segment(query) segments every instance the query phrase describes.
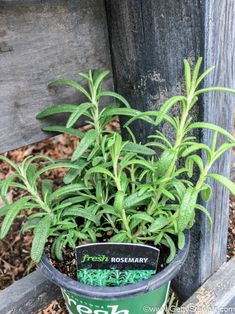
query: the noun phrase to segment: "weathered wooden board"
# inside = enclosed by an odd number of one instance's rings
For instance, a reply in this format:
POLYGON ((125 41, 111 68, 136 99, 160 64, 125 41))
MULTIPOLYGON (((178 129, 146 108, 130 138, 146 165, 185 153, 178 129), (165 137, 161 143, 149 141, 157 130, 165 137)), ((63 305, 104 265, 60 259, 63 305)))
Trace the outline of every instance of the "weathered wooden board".
MULTIPOLYGON (((217 0, 194 1, 186 0, 171 0, 167 1, 153 0, 118 0, 114 1, 106 0, 109 33, 115 85, 116 89, 127 97, 133 107, 143 110, 158 110, 165 99, 170 96, 183 91, 182 81, 183 77, 183 58, 188 58, 193 64, 200 55, 204 57, 205 67, 216 65, 216 71, 209 78, 205 85, 220 85, 234 88, 235 72, 233 59, 235 26, 233 16, 235 9, 235 3, 230 0, 221 1, 217 0)), ((189 257, 175 283, 175 287, 182 298, 187 299, 226 259, 226 249, 228 218, 228 192, 217 183, 213 183, 214 197, 207 206, 211 212, 214 220, 214 226, 212 230, 208 230, 207 221, 203 215, 192 231, 192 242, 189 257)), ((203 100, 199 111, 194 111, 194 119, 213 122, 231 131, 233 116, 232 112, 234 101, 230 96, 220 93, 213 93, 207 95, 203 100)), ((152 132, 151 128, 139 120, 133 127, 138 139, 144 142, 148 134, 152 132)), ((230 155, 225 154, 213 171, 229 177, 230 155)), ((200 140, 208 144, 211 140, 210 132, 204 132, 200 140)), ((161 128, 173 138, 171 131, 164 124, 161 128)), ((177 110, 170 113, 176 114, 177 110)))
MULTIPOLYGON (((226 260, 228 224, 229 218, 229 192, 220 184, 211 180, 210 183, 212 187, 213 193, 212 199, 205 206, 210 212, 214 222, 212 230, 210 229, 206 219, 202 216, 198 225, 193 230, 192 248, 187 262, 183 268, 178 279, 178 291, 185 290, 187 297, 219 268, 226 260)), ((235 2, 228 0, 223 1, 215 0, 206 0, 202 9, 205 15, 204 28, 203 27, 205 45, 203 54, 204 58, 205 68, 215 65, 215 69, 210 75, 206 81, 204 86, 223 86, 235 88, 235 66, 233 58, 235 41, 235 25, 234 20, 235 2)), ((232 94, 214 92, 205 94, 203 100, 202 120, 219 125, 232 133, 233 125, 233 115, 235 98, 232 94)), ((221 174, 228 178, 230 177, 231 153, 226 153, 214 165, 210 172, 221 174)), ((212 140, 212 133, 209 131, 203 131, 201 141, 207 144, 211 144, 212 140)), ((219 138, 219 143, 224 142, 224 138, 219 138)))
POLYGON ((39 310, 41 310, 53 300, 57 298, 61 295, 60 289, 45 278, 42 274, 40 270, 38 270, 23 278, 18 281, 7 288, 0 292, 0 314, 27 314, 38 313, 39 310))
POLYGON ((185 313, 189 314, 196 313, 204 314, 208 313, 212 314, 229 313, 235 313, 235 298, 234 300, 235 292, 235 257, 228 262, 221 266, 217 272, 211 277, 189 298, 180 308, 176 309, 174 313, 185 313))
MULTIPOLYGON (((54 90, 48 90, 47 85, 50 80, 61 78, 78 79, 78 72, 88 70, 92 68, 110 69, 109 49, 104 2, 100 0, 69 0, 42 0, 1 0, 0 5, 0 153, 31 143, 38 141, 48 136, 40 131, 41 123, 35 120, 36 113, 49 104, 61 102, 76 102, 81 99, 79 93, 69 88, 58 88, 54 90)), ((107 85, 112 85, 111 78, 107 85)))
MULTIPOLYGON (((183 92, 184 88, 183 83, 183 59, 187 57, 193 62, 201 52, 203 47, 201 30, 203 21, 203 17, 200 8, 200 1, 176 1, 172 0, 168 1, 148 0, 144 1, 126 0, 119 0, 115 1, 107 0, 106 3, 112 55, 113 71, 115 81, 116 89, 129 99, 132 105, 141 110, 158 110, 163 102, 168 97, 183 92)), ((152 132, 151 128, 142 121, 138 121, 133 125, 133 130, 138 130, 136 135, 140 141, 144 142, 147 136, 152 132)), ((164 124, 163 128, 172 137, 170 130, 167 130, 168 126, 164 124)), ((178 110, 174 110, 171 114, 176 114, 178 110)))

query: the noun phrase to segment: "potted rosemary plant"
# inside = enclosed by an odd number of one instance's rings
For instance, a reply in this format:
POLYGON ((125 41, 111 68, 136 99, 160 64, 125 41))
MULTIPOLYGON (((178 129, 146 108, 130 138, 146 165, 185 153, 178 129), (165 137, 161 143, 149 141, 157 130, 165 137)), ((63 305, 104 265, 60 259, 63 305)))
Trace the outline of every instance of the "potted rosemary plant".
MULTIPOLYGON (((186 95, 172 97, 163 104, 159 111, 143 112, 130 108, 127 100, 117 93, 102 91, 102 82, 109 72, 90 71, 86 73, 80 73, 81 77, 87 81, 89 89, 85 89, 81 84, 70 80, 56 80, 49 85, 66 85, 78 89, 85 97, 87 101, 79 105, 67 104, 59 104, 48 107, 37 116, 38 120, 60 113, 70 113, 66 126, 48 126, 43 131, 68 133, 77 136, 81 139, 70 160, 57 162, 46 156, 30 156, 18 165, 1 155, 0 159, 9 163, 15 172, 6 179, 0 182, 1 196, 6 205, 0 209, 0 215, 4 217, 0 232, 1 240, 6 236, 15 217, 25 208, 28 213, 28 219, 21 231, 33 230, 33 240, 31 256, 47 277, 61 287, 70 313, 116 314, 143 313, 145 305, 154 306, 157 313, 162 313, 170 281, 176 275, 187 256, 189 245, 189 230, 195 222, 195 211, 200 210, 208 217, 208 222, 212 224, 210 214, 198 201, 199 194, 204 201, 208 201, 212 192, 206 181, 210 177, 224 185, 235 195, 235 186, 231 181, 219 174, 210 173, 211 166, 224 152, 235 146, 235 140, 228 132, 216 125, 200 122, 193 122, 190 113, 193 107, 197 105, 199 95, 211 91, 222 91, 235 93, 235 91, 227 88, 211 87, 200 90, 199 84, 213 68, 199 75, 202 60, 200 57, 192 73, 188 61, 184 60, 185 72, 186 95), (126 281, 127 285, 114 287, 91 286, 81 278, 80 282, 64 274, 53 265, 66 260, 69 253, 81 244, 98 242, 145 244, 159 247, 162 255, 161 266, 156 274, 134 283, 126 281), (134 119, 142 119, 156 128, 156 133, 150 136, 146 145, 137 143, 130 127, 134 119), (131 140, 124 140, 120 133, 105 129, 115 115, 127 115, 129 119, 124 126, 129 131, 131 140), (59 167, 65 167, 69 169, 64 178, 64 186, 54 190, 52 181, 40 178, 46 172, 59 167), (210 129, 214 134, 211 148, 198 142, 192 131, 204 128, 210 129), (27 195, 13 203, 8 203, 7 194, 9 187, 15 187, 27 191, 27 195), (164 121, 175 130, 175 142, 171 142, 157 127, 164 121), (91 128, 84 134, 73 126, 81 116, 85 116, 91 128), (175 105, 181 106, 181 115, 172 118, 167 112, 175 105), (112 97, 116 102, 101 108, 100 103, 105 97, 112 97), (225 139, 224 144, 218 147, 216 138, 222 135, 225 139), (205 152, 205 159, 200 156, 199 151, 205 152), (46 244, 48 254, 43 255, 46 244), (196 168, 196 178, 192 179, 196 168)), ((66 269, 75 264, 71 261, 71 265, 66 265, 66 269)))

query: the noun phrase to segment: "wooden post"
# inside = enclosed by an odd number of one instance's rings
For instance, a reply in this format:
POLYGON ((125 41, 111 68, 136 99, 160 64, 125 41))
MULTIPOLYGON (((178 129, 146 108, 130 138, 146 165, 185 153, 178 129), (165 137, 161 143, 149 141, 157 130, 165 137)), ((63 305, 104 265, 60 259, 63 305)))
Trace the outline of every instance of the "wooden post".
MULTIPOLYGON (((118 0, 114 1, 106 0, 106 7, 115 86, 118 92, 122 93, 130 102, 132 107, 142 110, 158 110, 165 99, 170 96, 183 92, 183 59, 187 58, 193 65, 200 55, 204 58, 205 67, 216 65, 216 70, 208 79, 205 86, 213 85, 233 87, 235 69, 232 57, 233 52, 235 28, 233 18, 235 3, 231 0, 207 0, 203 1, 175 0, 162 1, 158 0, 118 0)), ((220 185, 213 183, 214 196, 207 206, 211 213, 214 220, 213 230, 209 230, 205 216, 199 217, 197 225, 193 228, 191 250, 189 257, 174 285, 181 297, 187 299, 226 259, 226 250, 228 219, 228 192, 220 185)), ((201 104, 201 110, 195 110, 193 119, 207 121, 215 123, 231 131, 233 123, 233 102, 230 95, 221 93, 206 94, 201 104)), ((230 164, 230 154, 225 154, 221 160, 215 165, 213 171, 228 176, 230 164)), ((152 130, 139 120, 135 125, 134 129, 139 140, 144 142, 147 136, 152 130)), ((200 140, 208 144, 211 140, 211 132, 204 132, 200 140)), ((163 125, 164 132, 172 133, 163 125)), ((178 110, 170 112, 174 115, 178 110)))

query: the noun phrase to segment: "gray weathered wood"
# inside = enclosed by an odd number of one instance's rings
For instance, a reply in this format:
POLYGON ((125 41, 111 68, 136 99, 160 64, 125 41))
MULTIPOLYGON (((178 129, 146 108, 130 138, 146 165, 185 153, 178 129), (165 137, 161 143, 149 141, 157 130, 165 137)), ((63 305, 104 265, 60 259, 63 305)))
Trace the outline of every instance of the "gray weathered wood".
MULTIPOLYGON (((128 0, 121 0, 113 1, 107 0, 106 2, 110 41, 112 55, 113 71, 115 81, 116 89, 123 94, 126 98, 130 100, 132 106, 141 110, 158 110, 165 99, 170 96, 183 92, 184 88, 183 83, 183 59, 189 57, 193 63, 197 57, 201 52, 203 48, 201 28, 202 28, 202 13, 200 9, 200 1, 176 1, 172 0, 168 1, 158 1, 150 0, 142 1, 128 0)), ((133 130, 138 130, 136 135, 140 141, 144 142, 147 136, 152 132, 151 128, 142 121, 137 121, 134 125, 133 130)), ((163 128, 167 131, 168 126, 164 124, 163 128)))
MULTIPOLYGON (((197 286, 199 286, 226 261, 228 224, 229 220, 229 192, 221 185, 216 182, 211 180, 210 182, 213 192, 212 198, 206 206, 210 212, 214 223, 211 230, 203 216, 199 224, 193 231, 192 249, 187 262, 183 268, 178 279, 178 292, 183 288, 192 293, 197 286)), ((204 37, 205 43, 204 55, 205 69, 215 64, 215 69, 206 80, 205 86, 225 86, 235 88, 235 67, 233 59, 233 55, 235 40, 235 28, 234 19, 235 5, 234 1, 206 0, 205 5, 204 37)), ((214 123, 223 127, 231 133, 233 128, 233 115, 235 99, 233 95, 224 93, 205 93, 203 101, 204 104, 202 113, 204 121, 214 123)), ((211 172, 221 174, 229 178, 230 174, 231 157, 230 153, 226 153, 220 159, 212 168, 211 172)), ((201 141, 207 144, 212 143, 212 133, 206 130, 202 135, 201 141)), ((219 143, 223 142, 224 138, 219 138, 219 143)))
MULTIPOLYGON (((188 58, 193 65, 200 55, 204 57, 205 67, 216 65, 216 71, 209 78, 205 85, 207 86, 212 84, 230 87, 234 87, 234 63, 232 57, 233 53, 235 27, 233 19, 235 2, 228 0, 222 1, 217 0, 195 1, 185 0, 173 1, 148 0, 144 1, 124 0, 106 0, 109 33, 115 86, 117 90, 127 97, 133 107, 143 110, 158 110, 165 99, 170 96, 183 92, 182 80, 183 76, 183 58, 188 58)), ((175 287, 181 297, 185 299, 191 295, 226 259, 226 249, 228 218, 228 192, 216 183, 213 183, 214 197, 207 206, 211 212, 214 220, 214 226, 212 230, 208 230, 207 219, 202 215, 192 231, 192 242, 189 257, 175 283, 175 287)), ((208 121, 218 124, 231 132, 233 114, 231 96, 220 93, 207 94, 202 102, 200 112, 194 111, 194 119, 208 121)), ((151 128, 141 121, 137 121, 133 128, 139 140, 144 142, 148 134, 152 132, 151 128)), ((212 170, 229 177, 229 154, 225 155, 212 170)), ((201 141, 209 144, 211 137, 210 132, 204 132, 201 141)), ((165 124, 161 128, 172 137, 171 132, 165 124)), ((175 115, 177 110, 170 112, 175 115)))
POLYGON ((188 313, 186 314, 198 313, 203 314, 208 313, 212 314, 229 313, 235 313, 235 298, 234 300, 235 292, 235 256, 230 261, 221 266, 217 272, 211 277, 189 298, 180 308, 176 309, 174 313, 188 313))
POLYGON ((40 270, 34 272, 13 284, 9 287, 0 292, 0 314, 27 314, 38 313, 39 310, 41 310, 53 300, 60 296, 60 289, 45 278, 42 274, 40 270))
MULTIPOLYGON (((47 85, 50 80, 61 78, 78 79, 78 72, 96 68, 106 69, 110 67, 109 49, 104 4, 103 0, 78 1, 74 0, 42 0, 2 0, 0 4, 0 153, 9 150, 38 141, 48 136, 40 131, 42 123, 35 120, 35 115, 46 106, 58 102, 76 102, 81 100, 80 94, 72 89, 64 87, 48 90, 47 85)), ((111 78, 107 85, 112 86, 111 78)))

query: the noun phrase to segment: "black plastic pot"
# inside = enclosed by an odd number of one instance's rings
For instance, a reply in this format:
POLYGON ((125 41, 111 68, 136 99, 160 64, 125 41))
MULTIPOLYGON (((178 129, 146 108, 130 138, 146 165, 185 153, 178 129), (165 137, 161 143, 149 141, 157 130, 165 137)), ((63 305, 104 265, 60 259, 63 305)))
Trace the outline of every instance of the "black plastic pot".
POLYGON ((185 247, 181 250, 179 250, 173 261, 161 271, 149 279, 133 284, 120 287, 97 287, 84 284, 72 279, 58 271, 49 261, 45 254, 39 264, 40 269, 47 278, 61 288, 69 313, 78 314, 132 314, 155 313, 163 313, 170 283, 172 279, 176 276, 187 257, 190 243, 190 234, 188 229, 185 234, 186 238, 185 247))

